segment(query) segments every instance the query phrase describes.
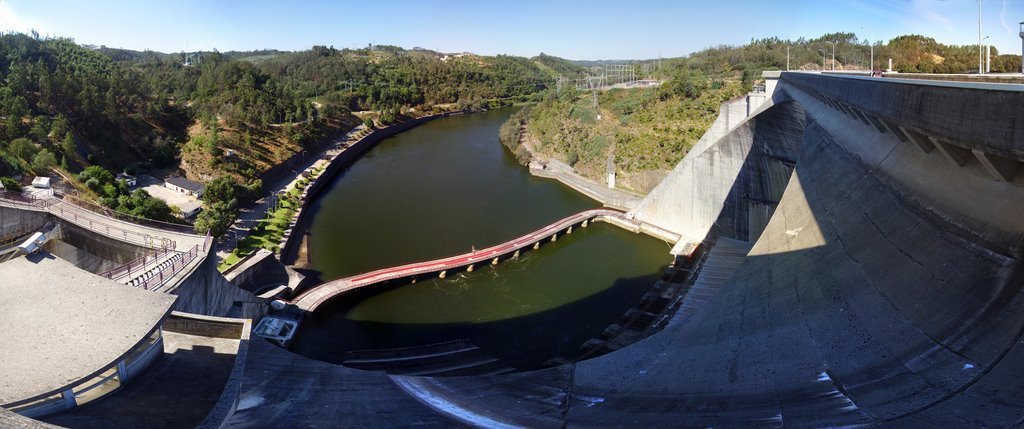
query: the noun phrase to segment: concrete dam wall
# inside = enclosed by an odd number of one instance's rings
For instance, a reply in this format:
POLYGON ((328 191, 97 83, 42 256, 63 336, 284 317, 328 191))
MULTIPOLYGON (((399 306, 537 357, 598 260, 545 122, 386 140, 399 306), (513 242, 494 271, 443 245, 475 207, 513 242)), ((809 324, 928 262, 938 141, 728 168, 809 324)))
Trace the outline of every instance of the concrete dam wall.
POLYGON ((942 85, 784 73, 765 108, 718 140, 693 153, 634 212, 639 219, 682 233, 710 248, 694 273, 694 280, 715 280, 721 287, 690 291, 689 304, 661 331, 629 347, 589 360, 540 371, 482 378, 391 377, 302 361, 282 351, 267 349, 256 366, 270 368, 243 381, 243 394, 283 402, 240 410, 230 423, 244 427, 276 421, 305 427, 343 421, 356 428, 381 424, 376 415, 388 416, 388 424, 556 427, 819 427, 853 425, 901 427, 1017 427, 1024 422, 1024 278, 1021 261, 1024 227, 1024 174, 1018 174, 1024 150, 1024 92, 1020 88, 977 85, 942 85), (344 413, 308 413, 328 402, 346 404, 344 413), (750 251, 739 260, 715 250, 725 244, 750 251), (731 274, 699 267, 721 266, 722 258, 733 258, 731 274), (311 368, 308 376, 295 368, 311 368))

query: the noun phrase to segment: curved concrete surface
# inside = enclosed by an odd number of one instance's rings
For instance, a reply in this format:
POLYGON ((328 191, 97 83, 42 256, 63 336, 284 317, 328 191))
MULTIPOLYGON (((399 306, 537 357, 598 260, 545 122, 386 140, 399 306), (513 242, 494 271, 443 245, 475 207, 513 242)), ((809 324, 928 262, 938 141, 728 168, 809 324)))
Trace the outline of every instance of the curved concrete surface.
MULTIPOLYGON (((535 372, 475 378, 397 378, 306 361, 282 350, 264 349, 254 367, 266 369, 247 376, 242 400, 262 405, 240 408, 229 424, 243 427, 274 422, 306 427, 344 422, 350 427, 463 425, 497 427, 817 427, 855 425, 899 427, 1007 427, 1024 423, 1024 276, 1021 263, 1024 214, 1024 174, 1015 174, 1024 155, 1020 116, 1024 93, 987 87, 921 85, 784 73, 769 107, 699 153, 692 153, 636 211, 639 218, 705 242, 713 250, 700 266, 714 266, 716 241, 747 241, 753 245, 732 276, 670 324, 663 331, 622 350, 580 363, 535 372), (967 111, 988 102, 984 119, 967 111)), ((698 269, 695 276, 714 276, 719 271, 698 269)))

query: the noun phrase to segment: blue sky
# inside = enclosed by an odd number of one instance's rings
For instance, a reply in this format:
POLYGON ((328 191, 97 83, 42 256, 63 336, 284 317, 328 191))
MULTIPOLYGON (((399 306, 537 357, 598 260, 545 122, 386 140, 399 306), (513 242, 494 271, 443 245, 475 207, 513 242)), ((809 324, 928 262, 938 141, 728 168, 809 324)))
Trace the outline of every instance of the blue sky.
MULTIPOLYGON (((708 46, 746 43, 752 38, 775 36, 782 38, 814 37, 832 31, 852 31, 865 38, 885 39, 904 34, 924 34, 945 43, 977 44, 978 0, 707 0, 531 1, 446 0, 428 1, 254 1, 180 0, 167 1, 49 0, 0 0, 0 31, 36 30, 41 34, 74 38, 78 43, 169 52, 188 50, 249 50, 267 48, 298 51, 319 44, 339 47, 363 47, 370 43, 429 48, 443 51, 532 56, 542 52, 572 59, 638 59, 681 56, 708 46)), ((1020 53, 1019 22, 1024 20, 1024 0, 983 0, 984 32, 1001 52, 1020 53)))

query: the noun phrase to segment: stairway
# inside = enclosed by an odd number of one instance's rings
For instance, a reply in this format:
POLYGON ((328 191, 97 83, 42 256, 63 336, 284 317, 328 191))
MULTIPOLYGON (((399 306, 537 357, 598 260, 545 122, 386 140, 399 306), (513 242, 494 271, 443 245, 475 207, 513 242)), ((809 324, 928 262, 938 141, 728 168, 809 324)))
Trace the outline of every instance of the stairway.
POLYGON ((363 370, 382 371, 397 375, 426 376, 470 376, 499 374, 510 372, 514 370, 467 340, 457 340, 420 346, 387 349, 361 350, 348 352, 346 358, 342 360, 342 365, 363 370))
POLYGON ((716 294, 719 288, 732 277, 735 272, 745 259, 753 244, 748 242, 724 238, 719 238, 701 267, 696 280, 684 297, 679 309, 672 318, 670 323, 677 323, 688 319, 712 297, 716 294))

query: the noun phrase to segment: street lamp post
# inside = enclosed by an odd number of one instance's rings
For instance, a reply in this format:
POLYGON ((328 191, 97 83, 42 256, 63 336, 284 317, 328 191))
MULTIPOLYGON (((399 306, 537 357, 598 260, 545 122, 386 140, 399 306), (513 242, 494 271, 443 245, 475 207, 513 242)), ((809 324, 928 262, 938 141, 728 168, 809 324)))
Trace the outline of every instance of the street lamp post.
POLYGON ((983 64, 982 33, 982 0, 978 0, 979 8, 979 25, 978 29, 979 45, 979 56, 978 73, 979 75, 984 73, 983 64))
MULTIPOLYGON (((871 74, 873 77, 874 73, 873 52, 873 47, 874 43, 872 40, 873 40, 873 34, 869 34, 869 36, 871 40, 867 40, 870 46, 870 66, 871 74)), ((867 30, 863 27, 861 27, 862 30, 867 30)))
POLYGON ((831 70, 835 72, 835 48, 838 41, 835 40, 831 42, 832 44, 832 59, 831 70))
POLYGON ((826 41, 826 43, 830 43, 832 46, 832 58, 831 71, 835 71, 835 49, 837 43, 838 43, 837 39, 832 41, 826 41))
POLYGON ((986 43, 990 36, 985 36, 983 40, 985 44, 985 73, 991 73, 990 62, 991 64, 990 44, 986 43))

